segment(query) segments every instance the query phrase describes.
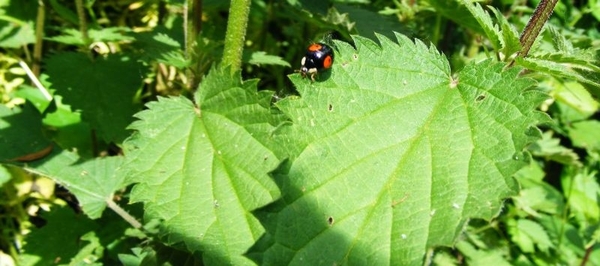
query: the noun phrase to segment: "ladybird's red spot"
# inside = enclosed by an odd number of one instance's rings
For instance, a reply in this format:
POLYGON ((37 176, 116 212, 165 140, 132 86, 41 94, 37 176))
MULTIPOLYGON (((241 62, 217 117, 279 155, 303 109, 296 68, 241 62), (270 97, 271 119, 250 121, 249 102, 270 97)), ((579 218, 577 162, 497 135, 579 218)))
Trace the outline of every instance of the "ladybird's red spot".
POLYGON ((329 69, 332 65, 333 61, 331 56, 326 56, 324 59, 323 64, 323 68, 325 69, 329 69))
POLYGON ((321 45, 317 43, 313 44, 312 44, 308 47, 308 51, 314 52, 318 51, 322 49, 322 45, 321 45))

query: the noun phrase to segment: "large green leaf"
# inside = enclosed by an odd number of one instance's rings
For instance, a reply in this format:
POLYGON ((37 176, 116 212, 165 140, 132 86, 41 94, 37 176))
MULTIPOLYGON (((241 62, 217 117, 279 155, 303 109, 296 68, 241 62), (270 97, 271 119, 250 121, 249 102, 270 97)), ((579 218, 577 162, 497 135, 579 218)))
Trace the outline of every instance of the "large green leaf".
POLYGON ((295 75, 291 77, 302 97, 290 97, 277 104, 293 122, 279 130, 276 135, 289 149, 291 163, 277 174, 282 190, 282 200, 259 216, 269 232, 251 253, 252 257, 267 265, 338 265, 349 264, 382 265, 421 265, 426 249, 440 245, 451 245, 469 218, 478 217, 489 219, 498 213, 503 199, 517 192, 517 183, 511 176, 528 161, 529 155, 524 150, 526 144, 539 137, 540 133, 534 126, 544 116, 534 110, 547 96, 530 88, 534 85, 533 80, 517 78, 519 69, 503 70, 504 65, 487 61, 469 65, 455 76, 451 75, 447 59, 432 48, 397 34, 398 44, 380 36, 381 47, 374 42, 361 37, 355 37, 356 51, 346 43, 337 42, 336 62, 330 72, 320 75, 318 84, 295 75))
POLYGON ((47 73, 50 81, 59 94, 63 96, 63 101, 74 109, 81 110, 83 119, 90 122, 91 126, 97 130, 99 136, 106 141, 120 143, 130 134, 125 128, 133 121, 133 114, 141 107, 136 104, 134 98, 142 83, 145 71, 139 62, 132 58, 125 55, 112 55, 92 59, 85 54, 68 52, 53 55, 46 60, 47 73))
POLYGON ((58 207, 50 212, 42 212, 41 217, 48 223, 41 228, 34 228, 32 232, 27 235, 26 242, 23 248, 25 252, 19 258, 19 265, 51 265, 60 263, 65 264, 70 262, 77 263, 83 263, 82 260, 77 261, 73 259, 81 249, 88 245, 87 241, 81 241, 82 236, 91 231, 98 229, 98 224, 82 215, 75 214, 73 210, 66 206, 64 207, 58 207))
POLYGON ((123 188, 123 177, 116 172, 117 169, 123 161, 123 157, 110 157, 100 158, 84 161, 79 158, 76 154, 66 151, 55 151, 44 159, 35 161, 25 166, 25 169, 36 174, 47 176, 66 188, 76 196, 83 210, 90 218, 94 219, 99 218, 106 207, 112 200, 115 191, 123 188))
POLYGON ((128 172, 129 182, 138 182, 131 194, 132 201, 145 203, 146 219, 163 219, 162 231, 166 236, 166 244, 184 243, 191 252, 201 251, 206 265, 245 265, 253 263, 242 255, 265 232, 260 223, 250 212, 279 198, 279 191, 275 183, 267 174, 279 164, 278 158, 262 143, 273 129, 274 120, 268 107, 271 99, 271 94, 256 93, 256 81, 249 81, 242 84, 231 76, 228 70, 214 70, 204 79, 196 96, 196 104, 183 97, 162 98, 147 105, 148 109, 136 115, 140 120, 133 123, 131 128, 137 131, 125 144, 128 162, 122 169, 128 172))
POLYGON ((115 213, 107 213, 97 220, 88 219, 85 215, 75 213, 69 206, 53 206, 50 211, 39 211, 37 221, 44 220, 45 224, 32 228, 30 233, 25 236, 22 252, 19 256, 19 265, 23 266, 34 265, 97 265, 101 261, 106 265, 115 265, 116 260, 111 260, 111 256, 119 246, 125 248, 131 245, 124 236, 126 229, 130 228, 128 224, 115 213))
POLYGON ((9 108, 4 105, 0 105, 0 162, 30 161, 44 156, 52 150, 52 143, 44 136, 42 126, 42 118, 40 114, 31 103, 27 102, 25 105, 9 108))

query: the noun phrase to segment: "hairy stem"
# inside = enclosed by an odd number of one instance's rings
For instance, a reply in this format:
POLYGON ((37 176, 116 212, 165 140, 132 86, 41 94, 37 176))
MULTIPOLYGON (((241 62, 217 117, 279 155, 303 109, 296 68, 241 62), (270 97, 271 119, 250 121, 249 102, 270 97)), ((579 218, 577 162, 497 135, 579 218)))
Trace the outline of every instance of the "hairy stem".
POLYGON ((78 18, 79 20, 79 26, 81 34, 83 39, 84 45, 89 46, 90 43, 87 28, 87 23, 84 10, 83 1, 84 0, 75 0, 78 18))
POLYGON ((230 5, 229 16, 227 25, 223 61, 223 66, 230 65, 232 73, 239 71, 241 67, 241 61, 245 36, 248 20, 248 16, 250 8, 251 0, 232 0, 230 5))
POLYGON ((534 42, 540 33, 544 25, 552 14, 554 8, 559 0, 542 0, 537 6, 533 15, 529 21, 522 34, 520 38, 520 42, 522 47, 519 53, 519 57, 526 57, 534 42))

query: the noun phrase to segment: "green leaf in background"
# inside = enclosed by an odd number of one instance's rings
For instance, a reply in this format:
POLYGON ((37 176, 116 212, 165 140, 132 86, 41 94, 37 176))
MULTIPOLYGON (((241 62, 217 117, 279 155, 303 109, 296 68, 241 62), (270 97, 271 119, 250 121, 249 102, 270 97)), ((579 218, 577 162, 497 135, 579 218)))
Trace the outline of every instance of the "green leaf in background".
MULTIPOLYGON (((567 220, 562 217, 547 215, 543 215, 538 218, 538 222, 542 225, 549 236, 557 242, 556 250, 560 252, 565 261, 576 261, 580 262, 585 253, 586 245, 585 241, 576 227, 567 220)), ((596 265, 600 261, 598 258, 590 257, 590 265, 596 265)))
POLYGON ((137 251, 139 257, 143 257, 140 264, 133 264, 136 265, 162 265, 185 266, 200 266, 204 265, 200 257, 190 253, 157 243, 153 245, 151 250, 147 248, 144 251, 144 253, 138 253, 141 251, 137 251))
POLYGON ((519 34, 512 24, 511 25, 501 12, 497 9, 491 6, 489 7, 494 13, 498 23, 501 29, 502 39, 500 39, 502 46, 502 51, 505 57, 510 58, 510 56, 518 52, 521 47, 519 34))
POLYGON ((533 253, 536 247, 547 254, 548 254, 549 248, 553 248, 554 246, 544 229, 541 225, 533 221, 526 219, 520 219, 516 220, 509 220, 508 223, 509 228, 508 231, 510 233, 514 243, 516 243, 520 247, 523 252, 528 253, 533 253))
POLYGON ((34 87, 24 84, 20 85, 18 90, 14 93, 15 97, 22 98, 32 103, 40 113, 45 112, 47 108, 51 105, 51 100, 47 99, 40 90, 34 87))
POLYGON ((600 152, 600 123, 596 120, 591 120, 585 121, 578 122, 571 124, 571 126, 567 128, 569 136, 572 141, 574 146, 600 152))
POLYGON ((180 69, 182 69, 190 65, 190 61, 185 58, 182 52, 180 43, 168 35, 159 31, 163 30, 159 30, 152 32, 143 32, 134 34, 136 41, 133 45, 142 51, 142 60, 149 62, 156 60, 158 62, 174 66, 180 69))
POLYGON ((569 198, 568 204, 573 214, 574 218, 578 220, 582 224, 597 224, 600 219, 600 208, 598 204, 598 195, 600 195, 600 186, 597 181, 597 170, 582 170, 570 168, 563 175, 561 179, 561 184, 564 189, 565 197, 569 198))
POLYGON ((571 149, 565 147, 560 144, 560 139, 556 138, 553 138, 551 130, 543 134, 543 138, 533 143, 529 146, 529 149, 533 155, 561 163, 561 164, 581 166, 578 154, 571 149))
POLYGON ((296 74, 291 77, 302 97, 288 97, 276 104, 293 122, 274 134, 289 149, 290 167, 277 174, 284 198, 261 216, 272 244, 259 259, 264 265, 320 265, 346 264, 350 262, 377 265, 422 265, 424 252, 434 246, 452 244, 468 219, 475 217, 489 219, 498 214, 503 198, 516 194, 517 184, 511 176, 528 162, 528 154, 524 151, 525 145, 540 137, 540 132, 534 126, 540 121, 548 122, 548 118, 534 110, 547 96, 531 88, 533 80, 517 78, 520 69, 503 70, 504 65, 487 61, 469 65, 455 76, 451 75, 447 59, 433 48, 397 34, 398 44, 379 35, 381 46, 363 37, 354 37, 356 50, 346 43, 336 42, 336 61, 330 73, 321 75, 318 82, 312 83, 296 74), (288 139, 303 140, 296 147, 288 139))
POLYGON ((10 109, 4 105, 0 105, 0 148, 0 161, 4 162, 15 161, 29 161, 40 158, 51 151, 52 147, 51 143, 44 135, 42 129, 42 116, 34 106, 27 101, 26 104, 10 109))
POLYGON ((565 211, 565 200, 561 193, 554 187, 544 181, 545 173, 541 167, 537 162, 531 161, 529 166, 523 168, 515 174, 515 178, 519 181, 521 188, 518 195, 511 197, 518 212, 523 212, 521 216, 525 216, 540 217, 541 213, 546 213, 560 215, 565 211))
POLYGON ((275 183, 267 174, 279 164, 279 160, 263 143, 279 121, 274 121, 268 108, 272 95, 257 93, 255 80, 241 83, 228 70, 214 69, 204 79, 195 97, 196 105, 184 97, 162 98, 147 105, 148 109, 136 115, 140 120, 133 123, 130 128, 138 131, 124 143, 128 163, 123 168, 129 177, 129 181, 138 183, 132 191, 131 201, 144 203, 146 219, 163 219, 162 230, 167 244, 183 243, 190 252, 201 251, 205 265, 248 265, 252 262, 242 256, 265 231, 251 212, 279 198, 279 191, 275 183))
POLYGON ((560 110, 558 117, 563 123, 568 124, 572 123, 576 121, 587 119, 599 110, 599 103, 580 83, 572 82, 554 82, 549 84, 548 84, 552 89, 551 93, 556 103, 557 108, 560 110))
POLYGON ((66 20, 74 25, 79 25, 79 20, 74 10, 72 10, 64 5, 63 5, 57 0, 49 0, 50 5, 54 11, 58 13, 62 19, 66 20))
POLYGON ((89 244, 95 245, 81 238, 86 234, 98 228, 97 224, 82 215, 75 214, 73 210, 66 206, 56 208, 50 212, 44 213, 40 216, 47 221, 45 226, 39 229, 34 229, 31 233, 27 235, 26 242, 23 248, 26 252, 20 256, 19 265, 27 266, 32 265, 43 265, 68 264, 78 253, 83 248, 89 244))
POLYGON ((335 7, 339 13, 347 14, 353 23, 352 25, 361 36, 367 37, 375 41, 377 41, 376 33, 380 33, 389 38, 394 38, 394 32, 400 32, 407 35, 410 35, 410 30, 398 21, 378 14, 369 10, 350 5, 336 4, 335 7))
POLYGON ((47 135, 64 150, 76 149, 79 156, 86 158, 92 158, 94 154, 93 134, 89 124, 81 120, 81 113, 72 111, 71 107, 62 103, 62 97, 59 95, 55 95, 54 100, 57 109, 47 113, 43 120, 44 125, 48 126, 47 135))
POLYGON ((38 220, 44 219, 45 224, 33 229, 25 238, 24 253, 19 256, 21 266, 36 265, 89 265, 101 261, 105 262, 105 265, 116 265, 117 259, 114 249, 130 247, 133 243, 127 242, 124 237, 125 231, 130 226, 113 212, 108 213, 98 220, 92 220, 83 215, 74 213, 72 209, 66 206, 56 206, 48 212, 42 212, 38 220))
POLYGON ((318 15, 325 15, 325 13, 329 7, 332 1, 330 0, 287 0, 287 3, 290 5, 300 9, 305 9, 310 13, 315 13, 318 15))
POLYGON ((76 110, 81 110, 83 119, 89 122, 92 127, 97 130, 97 135, 107 142, 121 143, 129 134, 126 128, 133 120, 133 114, 142 107, 135 103, 134 97, 141 86, 145 72, 140 63, 133 58, 119 55, 110 55, 106 57, 99 57, 92 60, 86 54, 68 52, 53 55, 46 60, 46 66, 50 81, 57 94, 62 95, 64 102, 76 110))
POLYGON ((8 170, 7 168, 2 165, 0 165, 0 187, 1 187, 6 183, 12 178, 11 174, 8 170))
POLYGON ((31 172, 49 177, 66 188, 76 196, 83 210, 90 218, 94 219, 99 218, 109 202, 111 202, 115 191, 123 188, 123 176, 116 174, 116 169, 120 166, 123 159, 122 157, 112 157, 98 158, 81 162, 79 157, 73 153, 66 151, 55 151, 47 157, 42 160, 35 161, 27 165, 25 169, 31 172))
POLYGON ((480 33, 485 33, 478 22, 469 11, 466 6, 473 3, 466 1, 462 0, 458 1, 454 0, 450 1, 446 0, 429 0, 428 3, 439 13, 446 18, 461 26, 480 33))
POLYGON ((11 48, 17 48, 35 42, 34 21, 36 17, 36 13, 38 8, 38 1, 34 0, 22 0, 18 1, 4 0, 0 0, 0 47, 11 48))
POLYGON ((288 67, 291 67, 289 63, 284 60, 280 56, 270 55, 263 51, 258 51, 260 52, 254 52, 250 54, 248 53, 244 53, 244 57, 242 60, 251 64, 256 65, 276 65, 288 67))
MULTIPOLYGON (((600 68, 588 59, 589 60, 581 60, 581 56, 570 56, 562 54, 546 54, 542 55, 535 55, 525 58, 518 57, 516 60, 517 64, 528 69, 539 72, 558 77, 562 77, 568 80, 575 80, 583 84, 589 85, 589 91, 596 97, 600 96, 600 80, 594 79, 593 75, 589 75, 589 73, 599 72, 600 68)), ((590 57, 592 60, 594 57, 590 57)))
MULTIPOLYGON (((88 36, 92 42, 111 42, 128 41, 132 41, 135 39, 125 34, 130 32, 130 28, 120 27, 109 27, 111 28, 95 29, 89 29, 88 36)), ((45 38, 48 40, 66 44, 71 45, 85 45, 82 34, 79 30, 70 28, 63 30, 63 35, 56 36, 45 38)))
POLYGON ((490 15, 488 12, 484 11, 481 5, 477 3, 472 4, 465 1, 463 1, 463 5, 468 9, 472 16, 479 24, 485 33, 486 37, 488 38, 491 43, 492 47, 497 51, 504 46, 502 44, 503 37, 498 27, 498 25, 494 24, 490 15))
POLYGON ((498 250, 479 250, 466 241, 461 241, 456 244, 456 248, 463 254, 466 256, 468 265, 483 265, 506 266, 511 266, 513 265, 504 258, 502 253, 498 250))

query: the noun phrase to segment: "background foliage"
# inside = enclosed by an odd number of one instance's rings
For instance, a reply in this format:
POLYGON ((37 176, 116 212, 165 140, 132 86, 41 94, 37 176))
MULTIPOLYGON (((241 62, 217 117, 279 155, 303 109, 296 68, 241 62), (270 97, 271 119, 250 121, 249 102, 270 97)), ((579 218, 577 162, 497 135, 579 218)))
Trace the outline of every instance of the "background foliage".
POLYGON ((521 46, 519 38, 538 1, 376 1, 251 1, 240 69, 221 65, 227 25, 238 22, 228 16, 228 1, 126 1, 0 0, 0 186, 0 263, 4 265, 98 264, 163 265, 324 265, 355 264, 378 265, 555 265, 600 265, 599 193, 600 127, 597 99, 600 93, 599 35, 600 1, 560 1, 527 57, 515 57, 521 46), (309 43, 324 40, 335 48, 335 63, 331 70, 321 72, 314 83, 294 73, 309 43), (34 85, 22 65, 28 64, 41 83, 34 85))

